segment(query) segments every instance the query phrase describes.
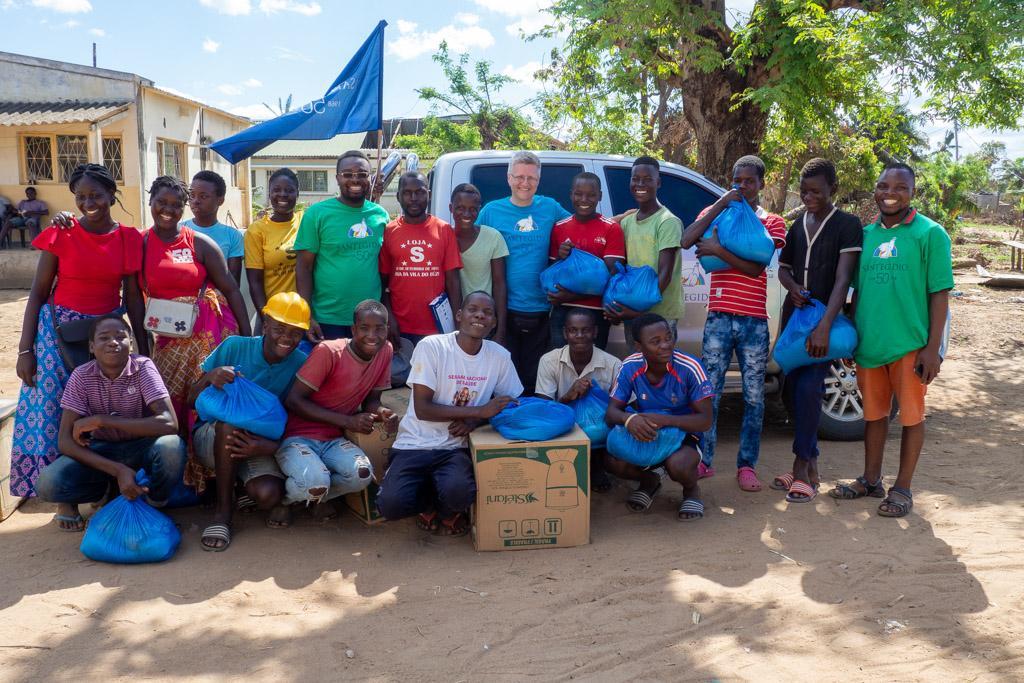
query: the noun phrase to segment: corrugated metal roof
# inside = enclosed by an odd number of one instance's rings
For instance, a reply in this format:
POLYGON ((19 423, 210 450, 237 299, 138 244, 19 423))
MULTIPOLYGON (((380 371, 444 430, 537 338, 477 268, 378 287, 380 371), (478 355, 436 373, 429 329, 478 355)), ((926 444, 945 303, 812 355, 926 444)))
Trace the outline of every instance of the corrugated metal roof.
POLYGON ((280 140, 257 152, 253 158, 266 157, 336 158, 346 151, 361 148, 365 133, 342 134, 330 140, 280 140))
POLYGON ((97 121, 128 107, 132 101, 112 101, 96 102, 74 101, 61 101, 59 102, 0 102, 0 125, 9 126, 42 125, 97 121))

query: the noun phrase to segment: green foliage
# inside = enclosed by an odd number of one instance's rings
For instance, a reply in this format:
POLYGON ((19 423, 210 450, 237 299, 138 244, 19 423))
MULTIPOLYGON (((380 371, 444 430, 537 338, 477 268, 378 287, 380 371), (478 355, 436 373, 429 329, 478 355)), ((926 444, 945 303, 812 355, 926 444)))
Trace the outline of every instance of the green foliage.
POLYGON ((914 203, 926 214, 951 229, 955 220, 963 213, 973 209, 974 205, 969 198, 969 194, 984 189, 989 181, 989 171, 984 158, 979 155, 972 155, 957 163, 948 152, 941 152, 917 165, 917 195, 914 203))
POLYGON ((481 143, 480 133, 476 126, 469 123, 459 123, 429 115, 424 120, 422 133, 418 135, 397 135, 391 145, 396 148, 414 150, 422 159, 435 159, 444 153, 467 150, 480 149, 481 143))
POLYGON ((277 109, 275 109, 266 103, 264 101, 263 106, 275 117, 281 116, 290 112, 292 108, 292 95, 290 94, 284 99, 278 97, 277 109))

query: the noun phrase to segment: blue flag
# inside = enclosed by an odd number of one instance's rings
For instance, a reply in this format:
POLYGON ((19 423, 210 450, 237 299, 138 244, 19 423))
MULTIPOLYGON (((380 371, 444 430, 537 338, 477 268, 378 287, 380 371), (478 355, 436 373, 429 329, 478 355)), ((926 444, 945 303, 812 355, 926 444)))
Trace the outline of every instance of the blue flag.
POLYGON ((387 22, 380 22, 322 97, 280 117, 258 124, 237 134, 213 143, 210 148, 233 164, 245 159, 278 140, 327 140, 344 133, 353 133, 379 129, 382 123, 383 57, 383 35, 387 22))

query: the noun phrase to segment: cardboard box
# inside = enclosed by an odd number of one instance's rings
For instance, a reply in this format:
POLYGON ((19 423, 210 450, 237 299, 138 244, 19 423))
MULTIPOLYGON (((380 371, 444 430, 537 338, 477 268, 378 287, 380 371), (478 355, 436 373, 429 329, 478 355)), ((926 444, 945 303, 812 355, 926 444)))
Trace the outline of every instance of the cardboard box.
MULTIPOLYGON (((372 434, 351 433, 347 432, 346 437, 363 450, 370 460, 374 475, 374 481, 363 491, 345 495, 345 504, 360 520, 369 525, 379 524, 385 521, 377 512, 376 497, 387 466, 391 448, 397 435, 385 433, 382 424, 375 424, 372 434)), ((408 408, 411 390, 407 388, 399 388, 384 392, 381 399, 382 405, 391 409, 400 417, 404 416, 408 408)))
POLYGON ((569 434, 544 442, 508 442, 489 426, 473 431, 470 439, 477 489, 477 499, 473 510, 472 529, 475 547, 479 551, 513 550, 584 545, 590 543, 590 441, 578 425, 569 434))
POLYGON ((14 422, 16 406, 16 401, 0 401, 0 522, 12 514, 23 501, 21 497, 14 496, 10 491, 10 479, 11 453, 13 444, 14 422))

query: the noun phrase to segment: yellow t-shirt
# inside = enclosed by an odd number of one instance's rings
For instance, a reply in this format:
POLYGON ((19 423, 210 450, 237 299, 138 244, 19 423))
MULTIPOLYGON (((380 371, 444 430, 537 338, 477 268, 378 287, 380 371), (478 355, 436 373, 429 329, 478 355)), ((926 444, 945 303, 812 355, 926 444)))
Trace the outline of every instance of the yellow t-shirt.
POLYGON ((252 223, 246 231, 244 239, 245 249, 245 267, 263 270, 264 288, 267 299, 281 292, 296 291, 295 265, 296 261, 296 253, 293 247, 302 218, 302 212, 295 212, 289 223, 271 221, 269 216, 252 223))

